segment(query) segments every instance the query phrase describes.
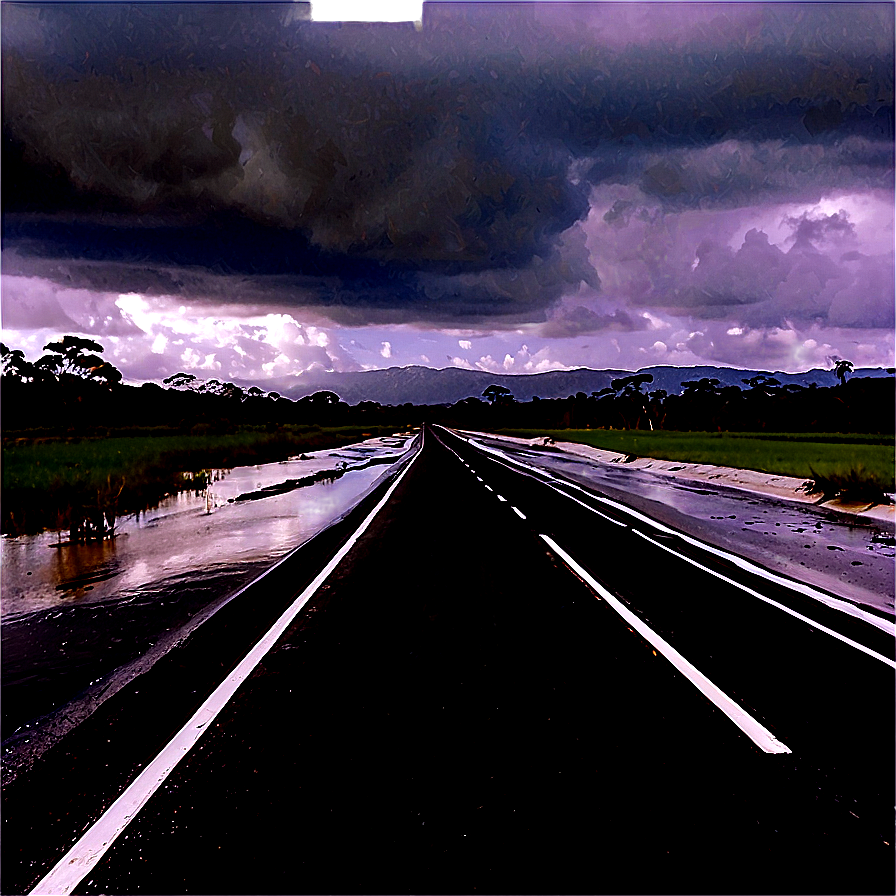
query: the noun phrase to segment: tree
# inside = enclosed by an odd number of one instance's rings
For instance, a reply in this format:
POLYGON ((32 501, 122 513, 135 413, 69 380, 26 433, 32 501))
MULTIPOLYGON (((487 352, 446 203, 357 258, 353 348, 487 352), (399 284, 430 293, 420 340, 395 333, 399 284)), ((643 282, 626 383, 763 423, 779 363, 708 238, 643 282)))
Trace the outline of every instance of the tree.
POLYGON ((179 372, 164 379, 163 383, 173 389, 194 389, 198 385, 196 376, 183 372, 179 372))
POLYGON ((309 398, 310 402, 315 406, 326 406, 337 405, 341 400, 337 394, 331 391, 323 390, 312 394, 309 398))
POLYGON ((51 342, 44 346, 44 351, 49 352, 35 363, 35 368, 60 382, 82 380, 92 380, 113 385, 121 381, 123 375, 112 365, 93 353, 102 353, 105 349, 98 343, 89 339, 66 334, 61 341, 51 342))
POLYGON ((647 404, 647 398, 641 390, 647 384, 653 382, 654 377, 650 374, 637 374, 626 377, 618 378, 611 381, 610 388, 616 393, 616 404, 624 421, 625 428, 630 429, 632 420, 634 421, 635 429, 639 429, 642 416, 646 414, 649 427, 653 430, 653 423, 649 416, 647 404))
POLYGON ((492 405, 511 403, 514 399, 511 390, 505 387, 495 384, 491 384, 483 391, 482 396, 486 398, 492 405))
POLYGON ((33 365, 25 359, 23 351, 18 349, 11 350, 4 344, 0 342, 0 376, 16 379, 23 382, 34 377, 33 365))
POLYGON ((753 392, 760 395, 769 396, 773 395, 775 389, 781 385, 777 379, 766 374, 758 374, 750 379, 742 379, 743 383, 750 387, 753 392))
POLYGON ((843 359, 839 359, 835 361, 835 367, 834 372, 838 379, 841 386, 845 385, 848 373, 849 375, 855 367, 851 361, 843 359))

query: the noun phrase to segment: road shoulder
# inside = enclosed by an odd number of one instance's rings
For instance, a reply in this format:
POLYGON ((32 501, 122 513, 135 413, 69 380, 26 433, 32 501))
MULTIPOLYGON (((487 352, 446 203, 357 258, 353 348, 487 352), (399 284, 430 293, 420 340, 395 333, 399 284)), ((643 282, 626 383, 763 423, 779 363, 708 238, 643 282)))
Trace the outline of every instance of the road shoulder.
MULTIPOLYGON (((574 442, 554 442, 551 446, 563 452, 580 456, 605 464, 624 464, 626 468, 649 471, 654 474, 697 483, 709 483, 761 495, 812 505, 820 504, 818 496, 806 493, 806 479, 723 466, 664 460, 642 456, 627 462, 626 455, 574 442)), ((835 499, 823 502, 824 507, 840 513, 853 515, 866 519, 896 525, 896 505, 871 505, 835 499)), ((489 433, 468 431, 468 435, 492 438, 532 447, 544 446, 545 436, 527 439, 489 433)))

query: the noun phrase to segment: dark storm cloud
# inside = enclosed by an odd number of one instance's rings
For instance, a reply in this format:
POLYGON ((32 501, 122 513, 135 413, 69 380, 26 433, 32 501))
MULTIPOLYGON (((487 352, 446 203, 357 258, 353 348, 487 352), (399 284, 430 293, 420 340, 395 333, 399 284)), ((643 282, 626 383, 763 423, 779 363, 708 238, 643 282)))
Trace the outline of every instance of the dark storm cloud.
POLYGON ((564 307, 557 309, 550 319, 538 329, 538 334, 545 338, 563 338, 612 330, 628 332, 645 330, 649 327, 647 320, 622 309, 614 309, 610 311, 597 311, 583 305, 576 305, 568 308, 564 307))
MULTIPOLYGON (((707 5, 621 10, 613 3, 560 8, 486 4, 430 4, 422 33, 409 26, 324 26, 301 21, 308 9, 294 5, 3 5, 4 242, 72 285, 200 296, 221 278, 241 285, 230 300, 251 296, 325 307, 334 319, 355 323, 396 320, 544 320, 551 305, 583 281, 596 287, 598 280, 586 257, 562 234, 587 215, 592 184, 633 183, 667 209, 741 204, 832 187, 880 186, 892 178, 892 7, 887 5, 707 5)), ((738 267, 731 259, 711 262, 730 279, 738 267)), ((720 274, 710 285, 721 296, 727 289, 720 274)))
POLYGON ((793 228, 792 238, 794 245, 803 248, 814 246, 831 238, 847 238, 855 235, 855 228, 844 211, 827 216, 813 217, 806 212, 799 216, 787 216, 784 221, 793 228))
MULTIPOLYGON (((841 191, 892 188, 893 160, 891 141, 839 133, 834 141, 815 140, 794 143, 779 138, 756 141, 732 138, 705 145, 665 149, 639 148, 625 151, 615 148, 602 149, 595 155, 588 177, 596 183, 635 185, 646 195, 661 202, 665 210, 676 211, 692 208, 738 207, 775 201, 814 202, 833 189, 841 191)), ((622 205, 611 217, 624 216, 627 210, 622 205)))

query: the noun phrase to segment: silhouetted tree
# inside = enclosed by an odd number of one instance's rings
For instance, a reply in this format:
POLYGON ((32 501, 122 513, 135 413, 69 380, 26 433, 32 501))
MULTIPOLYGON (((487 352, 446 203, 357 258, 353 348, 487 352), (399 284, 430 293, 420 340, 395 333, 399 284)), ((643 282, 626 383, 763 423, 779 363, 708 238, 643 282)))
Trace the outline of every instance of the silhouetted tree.
POLYGON ((513 395, 510 389, 496 384, 491 384, 483 391, 482 396, 486 398, 493 406, 496 404, 505 404, 513 401, 513 395))
POLYGON ((4 344, 0 342, 0 375, 24 382, 33 379, 34 375, 33 365, 25 359, 23 351, 18 349, 11 350, 4 344))
POLYGON ((838 359, 835 363, 835 367, 834 372, 838 379, 841 386, 845 385, 848 374, 852 372, 854 366, 851 361, 843 359, 838 359))
POLYGON ((611 381, 611 388, 615 393, 616 399, 615 404, 624 421, 625 428, 630 429, 633 420, 636 429, 641 429, 641 419, 646 416, 649 426, 654 428, 648 412, 646 395, 642 392, 642 388, 654 379, 651 374, 636 374, 628 377, 617 378, 611 381))
POLYGON ((174 389, 194 389, 198 387, 199 383, 196 376, 183 372, 179 372, 164 379, 163 383, 174 389))
POLYGON ((112 365, 91 352, 101 353, 105 350, 100 344, 86 338, 67 335, 61 341, 51 342, 44 346, 44 351, 49 352, 35 363, 35 367, 61 382, 81 379, 102 382, 112 385, 121 382, 122 374, 112 365))

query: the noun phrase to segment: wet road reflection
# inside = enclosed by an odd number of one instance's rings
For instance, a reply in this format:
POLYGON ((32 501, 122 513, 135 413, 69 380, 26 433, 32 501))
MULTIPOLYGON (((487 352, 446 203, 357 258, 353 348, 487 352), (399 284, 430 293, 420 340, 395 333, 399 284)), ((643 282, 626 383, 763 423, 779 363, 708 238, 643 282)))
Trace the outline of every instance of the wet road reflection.
POLYGON ((847 600, 893 615, 896 570, 893 527, 874 520, 841 513, 820 506, 779 499, 723 486, 711 486, 666 475, 553 451, 522 447, 503 440, 482 440, 510 455, 563 476, 624 503, 694 537, 825 590, 847 600))
POLYGON ((77 723, 97 705, 154 662, 226 601, 229 595, 346 512, 371 491, 411 443, 406 438, 372 440, 360 446, 317 452, 302 460, 233 469, 211 485, 210 495, 182 493, 141 516, 121 519, 116 539, 92 544, 60 543, 59 533, 3 539, 0 543, 3 583, 2 622, 2 728, 5 775, 40 752, 46 740, 77 723), (233 501, 238 495, 338 468, 341 476, 256 500, 233 501))

